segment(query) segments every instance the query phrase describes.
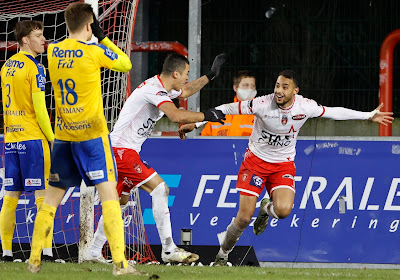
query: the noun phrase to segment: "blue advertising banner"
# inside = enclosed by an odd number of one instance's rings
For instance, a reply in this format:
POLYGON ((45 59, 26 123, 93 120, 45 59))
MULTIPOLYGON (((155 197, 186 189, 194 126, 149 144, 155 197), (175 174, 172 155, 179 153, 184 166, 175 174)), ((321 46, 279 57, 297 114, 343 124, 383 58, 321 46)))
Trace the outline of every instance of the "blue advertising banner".
MULTIPOLYGON (((297 145, 296 168, 296 196, 292 213, 285 219, 279 221, 272 219, 265 232, 259 236, 254 235, 251 227, 258 212, 257 208, 251 224, 244 232, 237 245, 253 245, 259 261, 304 262, 373 263, 400 264, 400 255, 396 248, 400 241, 399 229, 400 213, 400 175, 395 171, 400 158, 400 143, 392 141, 344 141, 322 140, 299 140, 297 145), (339 213, 339 204, 338 200, 341 195, 345 200, 345 213, 339 213)), ((180 228, 191 228, 193 232, 193 245, 219 245, 217 234, 225 230, 237 212, 239 195, 235 189, 237 174, 247 146, 247 139, 190 139, 183 142, 178 139, 149 139, 143 146, 141 157, 163 176, 170 188, 170 209, 175 242, 179 242, 180 228)), ((151 245, 159 242, 157 231, 151 214, 151 201, 146 192, 140 192, 146 229, 151 245)))
MULTIPOLYGON (((292 212, 286 219, 280 220, 271 219, 265 232, 259 236, 253 235, 252 226, 258 212, 259 203, 263 197, 264 193, 259 198, 253 220, 250 225, 244 232, 237 245, 254 246, 258 261, 298 262, 371 263, 400 264, 400 256, 396 248, 400 241, 400 175, 395 171, 400 158, 400 142, 392 141, 314 140, 299 140, 297 144, 296 167, 296 196, 292 212), (344 211, 339 211, 339 197, 344 198, 344 211)), ((175 243, 179 244, 180 232, 181 228, 191 228, 193 233, 193 245, 219 245, 217 234, 223 232, 237 213, 239 196, 235 189, 238 171, 248 143, 246 139, 217 138, 180 140, 169 138, 151 138, 146 141, 140 156, 162 176, 170 188, 169 203, 175 243)), ((63 232, 61 237, 55 236, 55 243, 76 242, 76 232, 72 229, 78 227, 79 188, 70 188, 64 198, 61 213, 62 218, 55 224, 55 232, 63 232)), ((160 244, 151 209, 151 198, 146 192, 140 191, 141 206, 146 230, 150 244, 160 244)), ((33 208, 29 211, 17 211, 17 221, 21 222, 21 232, 31 230, 36 213, 33 198, 26 201, 20 201, 18 209, 33 208), (28 221, 28 227, 24 225, 24 221, 28 221)), ((4 193, 2 188, 0 195, 0 205, 4 193)))

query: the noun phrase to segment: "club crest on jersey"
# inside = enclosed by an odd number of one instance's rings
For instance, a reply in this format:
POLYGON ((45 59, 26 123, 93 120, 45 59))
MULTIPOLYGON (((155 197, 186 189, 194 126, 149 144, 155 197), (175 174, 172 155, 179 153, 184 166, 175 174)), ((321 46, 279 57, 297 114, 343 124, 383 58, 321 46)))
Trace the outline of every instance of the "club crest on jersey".
POLYGON ((282 125, 286 125, 288 121, 288 118, 286 114, 283 114, 281 120, 282 125))
POLYGON ((243 182, 246 181, 247 177, 248 179, 248 173, 247 172, 242 175, 242 180, 243 182))
POLYGON ((133 167, 136 172, 138 173, 142 173, 142 168, 139 164, 135 164, 133 167))
POLYGON ((307 117, 306 116, 305 114, 298 114, 291 117, 293 118, 291 119, 296 120, 301 120, 307 117))

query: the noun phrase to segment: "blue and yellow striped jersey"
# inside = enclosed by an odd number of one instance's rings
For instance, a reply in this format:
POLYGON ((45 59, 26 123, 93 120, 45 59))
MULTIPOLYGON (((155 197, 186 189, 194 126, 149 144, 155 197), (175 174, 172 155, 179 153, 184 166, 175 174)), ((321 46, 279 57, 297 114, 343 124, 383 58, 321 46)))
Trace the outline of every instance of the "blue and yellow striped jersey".
POLYGON ((107 124, 104 116, 102 95, 101 88, 101 80, 100 69, 103 67, 111 69, 118 59, 118 55, 113 52, 106 47, 100 44, 87 43, 74 39, 66 39, 60 42, 54 42, 50 44, 47 51, 48 55, 48 67, 51 81, 54 91, 56 110, 56 114, 55 137, 60 140, 67 141, 84 141, 104 136, 108 134, 107 124))
POLYGON ((46 139, 37 121, 32 98, 32 93, 36 92, 45 91, 45 85, 46 77, 45 68, 32 55, 27 52, 21 51, 6 61, 1 70, 1 79, 2 97, 4 117, 5 127, 5 143, 33 140, 46 139))

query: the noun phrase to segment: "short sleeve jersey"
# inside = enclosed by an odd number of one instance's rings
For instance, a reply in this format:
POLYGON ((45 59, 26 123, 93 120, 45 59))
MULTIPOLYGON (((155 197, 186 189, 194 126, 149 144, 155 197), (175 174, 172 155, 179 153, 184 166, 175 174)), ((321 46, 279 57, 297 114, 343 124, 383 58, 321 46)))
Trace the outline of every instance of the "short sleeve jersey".
POLYGON ((93 139, 104 136, 108 134, 107 124, 104 116, 101 86, 101 78, 100 71, 102 67, 112 69, 119 56, 103 45, 99 44, 88 43, 73 39, 66 39, 60 42, 54 42, 48 46, 48 60, 50 77, 54 92, 56 108, 55 133, 55 137, 60 140, 67 141, 84 141, 93 139))
POLYGON ((255 100, 239 102, 239 113, 246 114, 254 114, 255 116, 253 131, 249 139, 249 149, 258 157, 267 162, 273 163, 294 161, 296 153, 296 144, 299 131, 307 119, 322 116, 325 110, 324 107, 318 104, 313 100, 305 98, 300 95, 295 95, 293 104, 287 108, 282 108, 278 106, 274 100, 274 93, 253 99, 255 100))
POLYGON ((177 91, 173 90, 169 91, 165 89, 159 76, 157 75, 140 84, 132 93, 125 103, 117 121, 110 135, 112 144, 113 147, 126 148, 132 149, 139 153, 143 143, 150 135, 156 123, 164 114, 159 108, 164 102, 170 102, 181 95, 183 91, 177 91))
POLYGON ((32 55, 27 52, 21 51, 13 56, 5 62, 1 70, 1 78, 2 98, 5 127, 5 143, 33 140, 46 139, 37 121, 36 115, 33 104, 32 93, 36 92, 45 91, 46 74, 44 66, 35 59, 32 55))

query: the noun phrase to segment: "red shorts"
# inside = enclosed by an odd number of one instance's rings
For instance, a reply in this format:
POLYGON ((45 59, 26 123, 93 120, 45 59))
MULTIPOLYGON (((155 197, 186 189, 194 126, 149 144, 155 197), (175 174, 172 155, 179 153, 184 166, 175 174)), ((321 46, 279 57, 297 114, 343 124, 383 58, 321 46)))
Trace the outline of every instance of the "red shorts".
POLYGON ((259 197, 265 185, 265 187, 271 198, 273 191, 279 188, 289 188, 295 192, 295 184, 294 178, 296 169, 293 161, 280 163, 268 163, 254 155, 250 150, 247 150, 243 161, 239 170, 236 188, 241 194, 259 197))
POLYGON ((114 156, 115 156, 118 173, 118 182, 117 187, 118 195, 121 196, 121 194, 129 195, 130 191, 135 187, 139 187, 148 181, 156 175, 156 171, 152 168, 145 162, 141 160, 139 154, 134 150, 126 148, 113 148, 114 156))

